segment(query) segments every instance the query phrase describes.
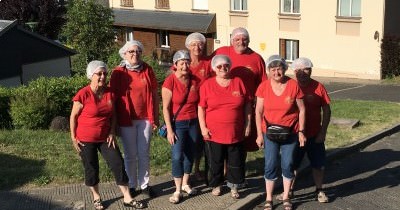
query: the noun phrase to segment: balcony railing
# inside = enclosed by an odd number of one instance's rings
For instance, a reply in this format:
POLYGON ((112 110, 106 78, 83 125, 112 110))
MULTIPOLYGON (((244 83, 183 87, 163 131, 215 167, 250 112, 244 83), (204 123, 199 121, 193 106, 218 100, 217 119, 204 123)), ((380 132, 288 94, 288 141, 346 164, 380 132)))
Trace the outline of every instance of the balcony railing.
POLYGON ((120 1, 121 5, 121 6, 126 7, 133 7, 133 0, 122 0, 120 1))

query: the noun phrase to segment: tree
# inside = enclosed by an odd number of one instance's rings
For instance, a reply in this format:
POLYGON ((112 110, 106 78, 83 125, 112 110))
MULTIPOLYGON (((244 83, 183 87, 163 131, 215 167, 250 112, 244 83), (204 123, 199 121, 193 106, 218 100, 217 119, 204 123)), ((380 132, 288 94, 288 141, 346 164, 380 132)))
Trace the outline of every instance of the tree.
POLYGON ((19 23, 28 27, 33 31, 38 33, 48 38, 53 39, 57 39, 61 27, 64 23, 63 15, 65 14, 65 8, 63 0, 0 0, 0 19, 13 20, 17 19, 19 23))
POLYGON ((76 73, 83 73, 82 69, 85 69, 87 62, 93 60, 102 60, 106 62, 108 57, 113 49, 114 40, 113 21, 113 17, 112 10, 101 5, 92 0, 73 0, 69 2, 66 18, 67 20, 62 32, 62 36, 65 37, 66 44, 79 52, 79 54, 73 60, 73 71, 76 73))

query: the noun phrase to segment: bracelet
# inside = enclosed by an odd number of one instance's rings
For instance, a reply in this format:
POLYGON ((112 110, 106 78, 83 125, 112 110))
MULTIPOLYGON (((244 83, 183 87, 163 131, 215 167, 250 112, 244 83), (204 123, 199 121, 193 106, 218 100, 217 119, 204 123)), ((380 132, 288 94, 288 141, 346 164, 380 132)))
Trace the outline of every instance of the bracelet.
POLYGON ((298 133, 303 133, 304 135, 304 130, 299 130, 298 133))

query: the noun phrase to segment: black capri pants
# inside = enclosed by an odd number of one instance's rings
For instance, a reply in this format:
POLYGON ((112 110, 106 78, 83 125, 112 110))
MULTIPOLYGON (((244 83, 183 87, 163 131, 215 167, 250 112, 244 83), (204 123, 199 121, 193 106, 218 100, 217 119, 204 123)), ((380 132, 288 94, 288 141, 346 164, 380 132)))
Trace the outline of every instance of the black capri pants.
POLYGON ((94 186, 98 184, 100 180, 99 179, 99 165, 98 150, 105 160, 108 166, 111 170, 114 176, 117 185, 127 185, 128 179, 125 169, 123 159, 120 150, 116 144, 114 149, 111 145, 109 148, 107 142, 94 143, 82 142, 84 146, 80 145, 81 152, 80 153, 81 159, 84 167, 85 175, 85 185, 90 186, 94 186))

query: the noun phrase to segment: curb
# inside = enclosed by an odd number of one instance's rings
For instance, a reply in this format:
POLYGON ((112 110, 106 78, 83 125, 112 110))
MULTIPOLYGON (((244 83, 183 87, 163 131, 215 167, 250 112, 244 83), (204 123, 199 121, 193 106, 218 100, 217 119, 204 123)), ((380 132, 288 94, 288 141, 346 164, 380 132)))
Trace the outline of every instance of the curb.
MULTIPOLYGON (((385 137, 393 134, 400 131, 400 123, 387 129, 380 131, 360 140, 357 141, 349 146, 338 149, 335 149, 332 151, 327 152, 326 157, 328 162, 332 162, 333 160, 338 159, 342 157, 351 153, 356 152, 372 144, 385 137)), ((265 197, 265 189, 263 189, 262 192, 257 193, 253 193, 249 195, 237 202, 232 205, 227 209, 232 210, 246 210, 261 202, 265 197)), ((298 175, 296 176, 301 176, 310 171, 312 169, 308 166, 302 167, 298 170, 298 175)), ((276 188, 282 188, 281 184, 277 184, 276 188)))

